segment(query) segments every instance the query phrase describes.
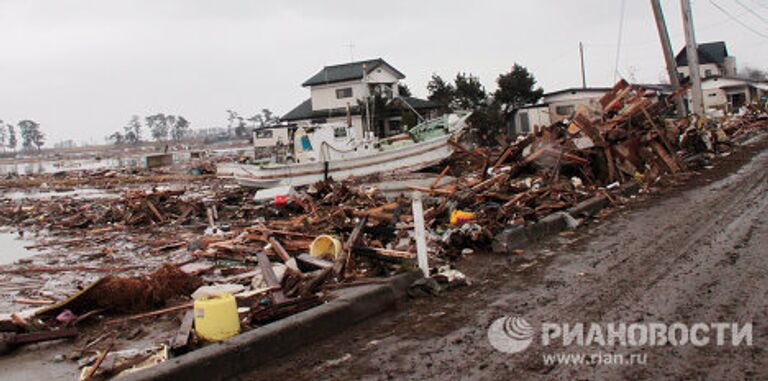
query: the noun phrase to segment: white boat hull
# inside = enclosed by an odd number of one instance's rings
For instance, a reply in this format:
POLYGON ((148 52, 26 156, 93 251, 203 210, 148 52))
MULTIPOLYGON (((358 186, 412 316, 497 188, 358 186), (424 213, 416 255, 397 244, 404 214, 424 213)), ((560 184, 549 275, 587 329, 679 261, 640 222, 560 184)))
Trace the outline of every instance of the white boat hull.
POLYGON ((296 186, 308 185, 329 178, 339 181, 354 176, 363 176, 376 173, 406 173, 411 172, 434 165, 446 158, 453 152, 453 147, 447 143, 451 135, 445 135, 426 141, 359 157, 333 161, 295 164, 281 164, 260 165, 229 163, 222 163, 217 168, 219 175, 228 176, 233 176, 241 185, 262 188, 266 188, 285 185, 296 186))

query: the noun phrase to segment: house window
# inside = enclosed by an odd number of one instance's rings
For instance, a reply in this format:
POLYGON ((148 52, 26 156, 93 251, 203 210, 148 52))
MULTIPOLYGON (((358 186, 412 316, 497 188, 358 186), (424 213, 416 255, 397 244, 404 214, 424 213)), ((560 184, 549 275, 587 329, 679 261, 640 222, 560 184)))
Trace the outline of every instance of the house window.
POLYGON ((336 95, 337 99, 351 98, 353 96, 353 92, 352 88, 339 88, 341 89, 336 89, 336 95))
POLYGON ((712 71, 711 69, 707 69, 706 71, 705 69, 705 73, 704 77, 707 78, 711 77, 712 75, 712 71))
POLYGON ((334 138, 343 138, 347 137, 347 128, 342 126, 340 127, 335 127, 334 130, 334 138))
POLYGON ((520 132, 523 133, 528 133, 530 130, 530 124, 529 117, 527 112, 521 112, 519 113, 520 121, 520 132))
POLYGON ((565 106, 557 106, 555 109, 556 114, 562 116, 569 116, 574 112, 575 108, 573 105, 567 105, 565 106))
POLYGON ((264 129, 260 130, 256 130, 255 134, 257 139, 271 139, 273 136, 273 131, 269 129, 264 129))

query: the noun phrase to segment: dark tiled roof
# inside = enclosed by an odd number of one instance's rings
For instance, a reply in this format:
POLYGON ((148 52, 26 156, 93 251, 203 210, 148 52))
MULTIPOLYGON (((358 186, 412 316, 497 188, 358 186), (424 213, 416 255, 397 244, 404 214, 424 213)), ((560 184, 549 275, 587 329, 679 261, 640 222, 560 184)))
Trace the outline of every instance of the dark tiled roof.
MULTIPOLYGON (((312 111, 312 105, 311 98, 303 102, 292 110, 290 111, 281 118, 281 121, 291 121, 309 119, 317 119, 342 116, 346 115, 346 108, 312 111)), ((359 114, 359 107, 354 104, 351 108, 351 113, 354 115, 359 114)))
POLYGON ((365 65, 369 73, 381 65, 386 65, 391 68, 401 79, 406 77, 404 75, 380 58, 367 60, 325 67, 319 72, 304 82, 301 86, 309 86, 355 80, 363 78, 363 66, 365 65))
MULTIPOLYGON (((281 121, 291 121, 311 119, 318 119, 343 116, 347 113, 345 108, 326 110, 322 110, 312 111, 312 105, 311 98, 303 102, 283 116, 281 117, 281 121)), ((415 109, 420 110, 439 108, 439 105, 431 101, 413 97, 401 97, 415 109)), ((360 107, 356 105, 351 105, 351 114, 356 115, 360 114, 360 107)), ((408 107, 401 106, 402 110, 408 107)))
MULTIPOLYGON (((717 42, 704 43, 698 45, 698 59, 700 64, 708 64, 712 63, 722 65, 725 59, 728 55, 726 45, 722 40, 717 42)), ((685 47, 676 55, 676 62, 678 66, 688 66, 688 61, 685 47)))

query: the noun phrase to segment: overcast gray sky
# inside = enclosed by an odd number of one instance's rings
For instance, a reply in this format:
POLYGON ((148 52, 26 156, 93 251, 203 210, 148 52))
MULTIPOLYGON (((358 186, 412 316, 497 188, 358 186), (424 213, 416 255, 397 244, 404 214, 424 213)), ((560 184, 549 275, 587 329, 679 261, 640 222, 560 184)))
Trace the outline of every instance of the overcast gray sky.
MULTIPOLYGON (((354 59, 381 57, 406 74, 406 82, 417 96, 426 96, 425 86, 432 72, 451 78, 459 71, 475 73, 489 90, 495 89, 495 78, 516 62, 529 67, 547 92, 580 85, 577 43, 584 41, 589 86, 610 86, 614 79, 621 0, 409 1, 392 0, 379 2, 352 1, 156 0, 115 1, 111 0, 0 0, 0 119, 15 122, 26 117, 40 122, 51 143, 67 138, 100 142, 111 132, 122 127, 134 113, 142 116, 158 112, 181 114, 191 121, 193 128, 226 125, 226 108, 250 115, 265 107, 282 115, 309 96, 299 84, 325 65, 350 61, 349 43, 354 44, 354 59)), ((645 82, 658 82, 664 73, 663 62, 648 0, 626 0, 623 38, 620 51, 619 70, 625 77, 645 82)), ((768 40, 731 20, 707 0, 695 0, 693 7, 699 42, 725 40, 740 66, 768 67, 768 40)), ((768 35, 768 0, 711 0, 760 33, 768 35)), ((678 0, 662 0, 675 50, 684 46, 678 0)))

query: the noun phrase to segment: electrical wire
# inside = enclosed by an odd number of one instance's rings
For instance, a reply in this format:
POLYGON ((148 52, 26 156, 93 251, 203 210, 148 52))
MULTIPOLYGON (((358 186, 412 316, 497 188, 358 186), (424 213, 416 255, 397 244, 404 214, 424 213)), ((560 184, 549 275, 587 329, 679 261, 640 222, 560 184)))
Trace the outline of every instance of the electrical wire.
POLYGON ((767 6, 763 4, 757 0, 752 0, 753 4, 754 3, 761 8, 766 9, 768 9, 768 6, 767 6))
POLYGON ((768 35, 765 34, 751 27, 740 20, 712 0, 708 0, 713 6, 733 20, 745 28, 762 37, 763 38, 768 39, 768 35))
POLYGON ((767 19, 756 12, 752 9, 748 7, 743 3, 739 0, 734 0, 734 1, 749 12, 762 21, 766 23, 768 23, 768 19, 767 19))

